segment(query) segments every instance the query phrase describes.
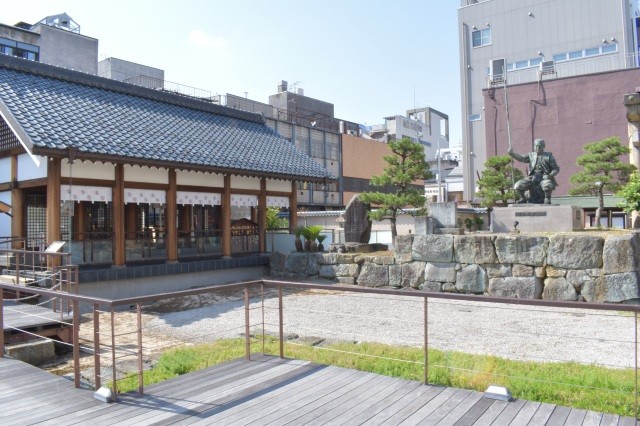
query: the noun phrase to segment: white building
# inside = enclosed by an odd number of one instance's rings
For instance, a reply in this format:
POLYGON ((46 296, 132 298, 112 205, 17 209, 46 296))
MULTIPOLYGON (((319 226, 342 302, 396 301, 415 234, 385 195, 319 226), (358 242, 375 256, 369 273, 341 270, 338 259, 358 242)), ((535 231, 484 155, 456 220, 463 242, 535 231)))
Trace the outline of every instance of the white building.
POLYGON ((431 159, 436 157, 436 152, 440 149, 449 147, 449 122, 448 115, 429 107, 425 107, 406 111, 406 116, 397 115, 384 118, 385 124, 371 126, 370 135, 371 139, 380 140, 386 142, 393 140, 398 140, 407 137, 423 144, 425 151, 425 158, 431 159))
POLYGON ((458 11, 460 42, 460 64, 463 128, 464 200, 472 200, 476 189, 477 174, 483 170, 487 155, 483 91, 488 87, 533 82, 538 80, 616 70, 637 66, 638 38, 637 0, 530 0, 526 1, 502 0, 462 0, 458 11))

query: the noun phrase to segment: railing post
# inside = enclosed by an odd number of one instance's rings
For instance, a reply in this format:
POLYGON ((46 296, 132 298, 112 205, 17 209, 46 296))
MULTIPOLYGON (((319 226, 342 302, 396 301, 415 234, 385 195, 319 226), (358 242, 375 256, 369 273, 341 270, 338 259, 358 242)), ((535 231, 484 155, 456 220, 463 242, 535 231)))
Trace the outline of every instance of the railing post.
POLYGON ((143 362, 142 339, 142 311, 141 304, 137 303, 137 329, 138 351, 138 357, 137 361, 138 365, 138 393, 142 395, 144 390, 143 387, 143 362))
MULTIPOLYGON (((20 285, 20 258, 21 253, 17 252, 19 253, 16 253, 16 285, 20 285)), ((20 296, 20 295, 19 291, 16 291, 16 302, 19 302, 20 296)))
POLYGON ((262 353, 264 356, 265 352, 265 320, 264 299, 264 285, 262 282, 261 287, 261 304, 262 326, 262 353))
POLYGON ((637 309, 634 313, 634 326, 635 348, 635 381, 634 385, 635 407, 635 414, 636 420, 639 416, 638 409, 638 313, 637 309))
POLYGON ((76 388, 80 388, 80 358, 79 335, 79 329, 80 325, 79 316, 79 305, 77 300, 73 300, 73 324, 72 328, 73 332, 73 358, 74 380, 74 384, 76 388))
POLYGON ((424 296, 424 385, 428 384, 428 378, 429 366, 428 357, 429 359, 428 352, 428 298, 424 296))
POLYGON ((0 325, 2 329, 0 333, 0 358, 4 357, 4 323, 3 311, 4 307, 4 289, 0 287, 0 325))
POLYGON ((249 301, 249 290, 248 286, 245 286, 244 291, 244 299, 245 321, 245 359, 250 361, 250 324, 249 301))
POLYGON ((116 358, 115 333, 115 315, 114 308, 115 307, 111 306, 110 319, 111 325, 110 323, 111 329, 111 341, 112 363, 112 390, 114 401, 117 401, 117 381, 116 358))
POLYGON ((279 355, 281 359, 284 358, 284 343, 283 320, 283 306, 282 287, 278 287, 278 302, 279 306, 278 310, 279 320, 279 355))
POLYGON ((101 387, 100 348, 100 328, 99 305, 94 303, 93 308, 93 327, 94 349, 94 375, 95 389, 97 390, 101 387))

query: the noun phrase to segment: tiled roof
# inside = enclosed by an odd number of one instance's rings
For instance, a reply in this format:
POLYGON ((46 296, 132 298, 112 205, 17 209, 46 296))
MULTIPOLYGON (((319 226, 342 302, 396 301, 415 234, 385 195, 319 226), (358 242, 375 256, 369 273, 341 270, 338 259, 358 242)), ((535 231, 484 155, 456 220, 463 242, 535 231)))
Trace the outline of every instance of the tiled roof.
POLYGON ((49 155, 64 149, 63 156, 75 147, 78 158, 97 159, 189 169, 259 176, 268 176, 316 181, 334 177, 325 169, 267 126, 261 116, 175 95, 157 91, 7 56, 0 54, 0 111, 27 145, 32 145, 34 154, 49 155))

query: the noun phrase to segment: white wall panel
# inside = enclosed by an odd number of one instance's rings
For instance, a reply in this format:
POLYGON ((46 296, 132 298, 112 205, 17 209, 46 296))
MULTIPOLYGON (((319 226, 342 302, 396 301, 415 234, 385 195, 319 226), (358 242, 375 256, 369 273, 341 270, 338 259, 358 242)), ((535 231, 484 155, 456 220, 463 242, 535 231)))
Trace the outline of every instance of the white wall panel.
POLYGON ((159 183, 157 184, 168 184, 168 171, 165 169, 161 169, 145 167, 133 166, 125 165, 124 167, 125 181, 130 182, 159 183))
POLYGON ((240 176, 231 176, 231 188, 234 189, 260 190, 260 178, 252 178, 240 176))
POLYGON ((197 172, 177 171, 177 185, 189 185, 211 187, 217 187, 219 188, 224 186, 224 176, 219 174, 213 174, 209 173, 197 172))
POLYGON ((40 162, 39 166, 35 164, 32 158, 27 154, 22 154, 18 156, 18 181, 42 178, 47 178, 47 158, 45 157, 36 156, 40 162))
POLYGON ((11 180, 11 157, 8 157, 4 158, 0 158, 0 182, 10 182, 11 180))
POLYGON ((292 186, 291 181, 275 180, 267 180, 267 191, 268 191, 291 192, 292 186))
MULTIPOLYGON (((3 213, 0 213, 0 237, 6 237, 11 236, 11 217, 3 213)), ((5 202, 3 203, 11 204, 11 191, 0 192, 0 201, 5 202)))
MULTIPOLYGON (((86 161, 80 161, 76 160, 71 167, 71 178, 82 178, 106 180, 113 181, 115 174, 115 168, 113 164, 109 163, 104 164, 102 163, 86 161)), ((68 178, 70 175, 70 167, 67 160, 62 160, 62 168, 61 175, 68 178)))

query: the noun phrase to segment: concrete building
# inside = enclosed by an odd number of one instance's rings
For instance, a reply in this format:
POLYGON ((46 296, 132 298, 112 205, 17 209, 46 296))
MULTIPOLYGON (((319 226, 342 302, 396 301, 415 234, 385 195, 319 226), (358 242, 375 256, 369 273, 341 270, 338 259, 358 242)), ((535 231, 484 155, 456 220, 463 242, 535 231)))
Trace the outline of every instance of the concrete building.
POLYGON ((448 115, 429 107, 407 110, 405 116, 397 115, 384 118, 385 124, 372 125, 368 135, 373 139, 385 142, 401 139, 407 137, 423 144, 425 151, 425 158, 430 159, 435 158, 437 150, 449 147, 449 122, 448 115))
MULTIPOLYGON (((478 173, 482 171, 488 155, 506 154, 505 143, 496 152, 494 140, 487 140, 493 112, 488 110, 484 94, 485 89, 507 87, 507 92, 515 84, 544 82, 561 78, 637 67, 637 5, 635 0, 530 0, 526 2, 515 2, 511 0, 461 0, 458 13, 460 40, 460 64, 463 128, 464 196, 466 200, 472 200, 476 190, 478 173)), ((576 139, 561 139, 538 126, 525 134, 512 135, 512 140, 523 148, 538 138, 549 139, 548 148, 554 152, 576 139)), ((512 116, 511 128, 524 125, 531 118, 521 117, 524 121, 516 123, 516 118, 512 116)), ((500 92, 496 97, 496 102, 506 105, 504 93, 500 92)), ((507 127, 506 117, 501 116, 497 126, 507 127)), ((553 117, 537 117, 539 124, 553 117)), ((533 84, 533 88, 543 91, 543 85, 533 84)), ((564 108, 572 98, 566 98, 564 108)), ((510 91, 506 97, 512 101, 510 91)), ((568 172, 562 171, 563 176, 568 176, 568 172)), ((530 99, 536 101, 538 94, 530 99)))
POLYGON ((27 59, 91 74, 97 74, 98 51, 98 40, 81 34, 79 26, 67 13, 50 16, 33 25, 21 21, 15 25, 0 24, 0 53, 27 59))
POLYGON ((164 70, 132 62, 116 58, 106 58, 98 63, 97 71, 99 76, 129 83, 153 89, 164 89, 164 70))
POLYGON ((280 135, 294 144, 304 153, 340 179, 334 182, 318 183, 297 182, 297 200, 300 211, 334 210, 344 206, 342 174, 343 170, 342 147, 341 137, 345 134, 358 134, 360 125, 335 118, 333 104, 306 96, 301 88, 296 88, 295 92, 290 91, 287 81, 282 81, 276 94, 269 96, 269 104, 230 94, 217 95, 212 98, 213 102, 233 108, 261 114, 264 118, 267 125, 280 135))

